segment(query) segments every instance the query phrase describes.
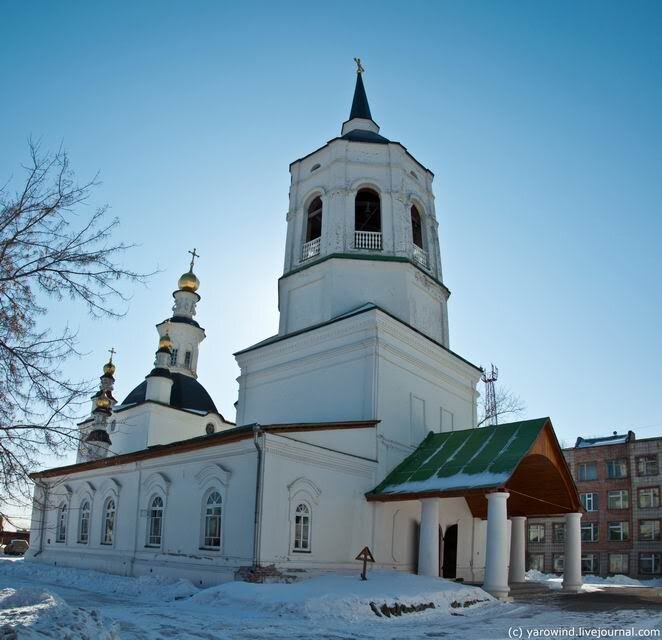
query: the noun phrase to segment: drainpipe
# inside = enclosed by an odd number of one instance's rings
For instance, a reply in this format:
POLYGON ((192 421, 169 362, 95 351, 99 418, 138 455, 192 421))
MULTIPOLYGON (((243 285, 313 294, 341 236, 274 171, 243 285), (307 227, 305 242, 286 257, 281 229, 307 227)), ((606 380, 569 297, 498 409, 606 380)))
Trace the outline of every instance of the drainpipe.
POLYGON ((262 498, 263 484, 264 462, 264 450, 263 445, 260 440, 264 433, 258 424, 253 425, 253 440, 257 453, 256 486, 255 503, 254 526, 253 566, 260 567, 260 553, 262 510, 262 498))
POLYGON ((33 556, 33 558, 39 556, 43 551, 43 543, 45 529, 46 507, 47 502, 48 498, 48 483, 40 483, 38 484, 43 490, 43 500, 40 511, 40 522, 39 549, 33 556))

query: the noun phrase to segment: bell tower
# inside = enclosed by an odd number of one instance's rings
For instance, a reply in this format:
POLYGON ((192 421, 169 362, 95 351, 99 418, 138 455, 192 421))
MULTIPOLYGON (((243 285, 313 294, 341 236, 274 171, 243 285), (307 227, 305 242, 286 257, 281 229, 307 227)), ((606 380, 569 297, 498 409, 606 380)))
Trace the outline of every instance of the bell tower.
POLYGON ((433 173, 415 159, 404 146, 381 135, 379 125, 373 120, 363 80, 364 68, 356 58, 357 68, 356 83, 349 118, 342 126, 340 135, 290 165, 291 181, 284 272, 279 281, 280 324, 279 335, 284 336, 336 318, 366 305, 375 305, 444 346, 449 347, 447 308, 449 291, 443 283, 437 223, 432 185, 433 173))

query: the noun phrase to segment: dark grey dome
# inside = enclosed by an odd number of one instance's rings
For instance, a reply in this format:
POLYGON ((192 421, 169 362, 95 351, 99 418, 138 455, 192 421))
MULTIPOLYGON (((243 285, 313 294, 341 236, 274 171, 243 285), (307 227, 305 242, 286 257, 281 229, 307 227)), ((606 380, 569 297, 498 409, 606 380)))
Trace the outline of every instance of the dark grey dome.
POLYGON ((105 430, 101 429, 92 430, 84 440, 89 443, 97 442, 101 442, 109 444, 112 444, 111 440, 108 434, 105 430))
MULTIPOLYGON (((210 396, 203 386, 195 379, 189 376, 179 373, 170 373, 173 382, 170 399, 170 405, 176 408, 218 413, 214 403, 210 396)), ((121 404, 123 405, 143 403, 145 400, 147 381, 144 381, 131 391, 121 404)))

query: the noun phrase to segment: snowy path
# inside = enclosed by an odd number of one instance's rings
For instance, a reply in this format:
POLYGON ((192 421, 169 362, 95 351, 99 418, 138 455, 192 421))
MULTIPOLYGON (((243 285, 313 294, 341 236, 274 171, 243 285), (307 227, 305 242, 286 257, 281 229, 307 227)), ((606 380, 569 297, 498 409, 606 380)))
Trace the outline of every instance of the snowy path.
MULTIPOLYGON (((549 603, 519 604, 503 604, 492 602, 466 609, 448 610, 436 609, 392 619, 379 619, 361 606, 351 620, 335 614, 335 607, 345 606, 334 592, 329 603, 334 609, 278 608, 282 594, 293 595, 291 602, 299 606, 301 587, 285 587, 286 591, 265 587, 256 587, 265 598, 249 600, 246 595, 253 588, 235 584, 221 588, 199 591, 192 588, 193 597, 187 594, 184 586, 87 572, 43 567, 36 571, 22 563, 11 566, 0 560, 0 589, 28 590, 38 588, 60 596, 71 608, 97 609, 106 623, 117 620, 121 640, 256 640, 260 639, 365 640, 456 638, 471 640, 501 640, 509 638, 509 628, 522 629, 522 637, 527 638, 527 631, 558 627, 662 629, 662 610, 614 610, 590 613, 562 609, 558 598, 550 598, 549 603)), ((459 587, 444 587, 452 594, 460 593, 459 587)), ((74 635, 67 636, 74 640, 96 636, 74 635)), ((30 635, 24 637, 41 638, 46 635, 30 635)), ((0 610, 0 625, 5 621, 0 610)), ((338 586, 330 583, 331 591, 338 586)), ((396 589, 401 585, 396 577, 396 589)), ((49 637, 65 637, 55 634, 49 637)))

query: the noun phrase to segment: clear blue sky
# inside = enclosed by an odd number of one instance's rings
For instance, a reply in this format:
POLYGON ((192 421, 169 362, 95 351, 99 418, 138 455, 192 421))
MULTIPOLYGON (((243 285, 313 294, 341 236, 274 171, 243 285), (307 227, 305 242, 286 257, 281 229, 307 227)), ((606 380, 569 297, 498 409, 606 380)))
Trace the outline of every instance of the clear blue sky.
POLYGON ((232 419, 238 371, 231 353, 273 334, 277 330, 276 281, 282 270, 290 163, 337 135, 349 111, 355 75, 352 57, 361 56, 373 115, 387 137, 398 140, 434 172, 445 281, 450 289, 451 348, 478 364, 497 363, 503 382, 526 401, 529 416, 550 415, 562 440, 633 428, 641 438, 662 434, 659 398, 662 201, 662 2, 458 1, 454 2, 64 2, 3 3, 0 30, 0 178, 9 177, 26 157, 26 140, 31 134, 49 148, 63 143, 82 179, 100 170, 103 184, 94 197, 121 219, 120 236, 141 246, 126 257, 129 268, 164 270, 145 288, 136 288, 123 320, 94 322, 69 306, 55 310, 50 322, 79 326, 85 357, 72 365, 80 376, 98 376, 108 348, 117 348, 117 396, 122 398, 150 371, 157 342, 154 324, 169 315, 175 281, 188 264, 187 249, 198 247, 202 298, 198 318, 209 334, 201 352, 200 377, 225 415, 232 419))

